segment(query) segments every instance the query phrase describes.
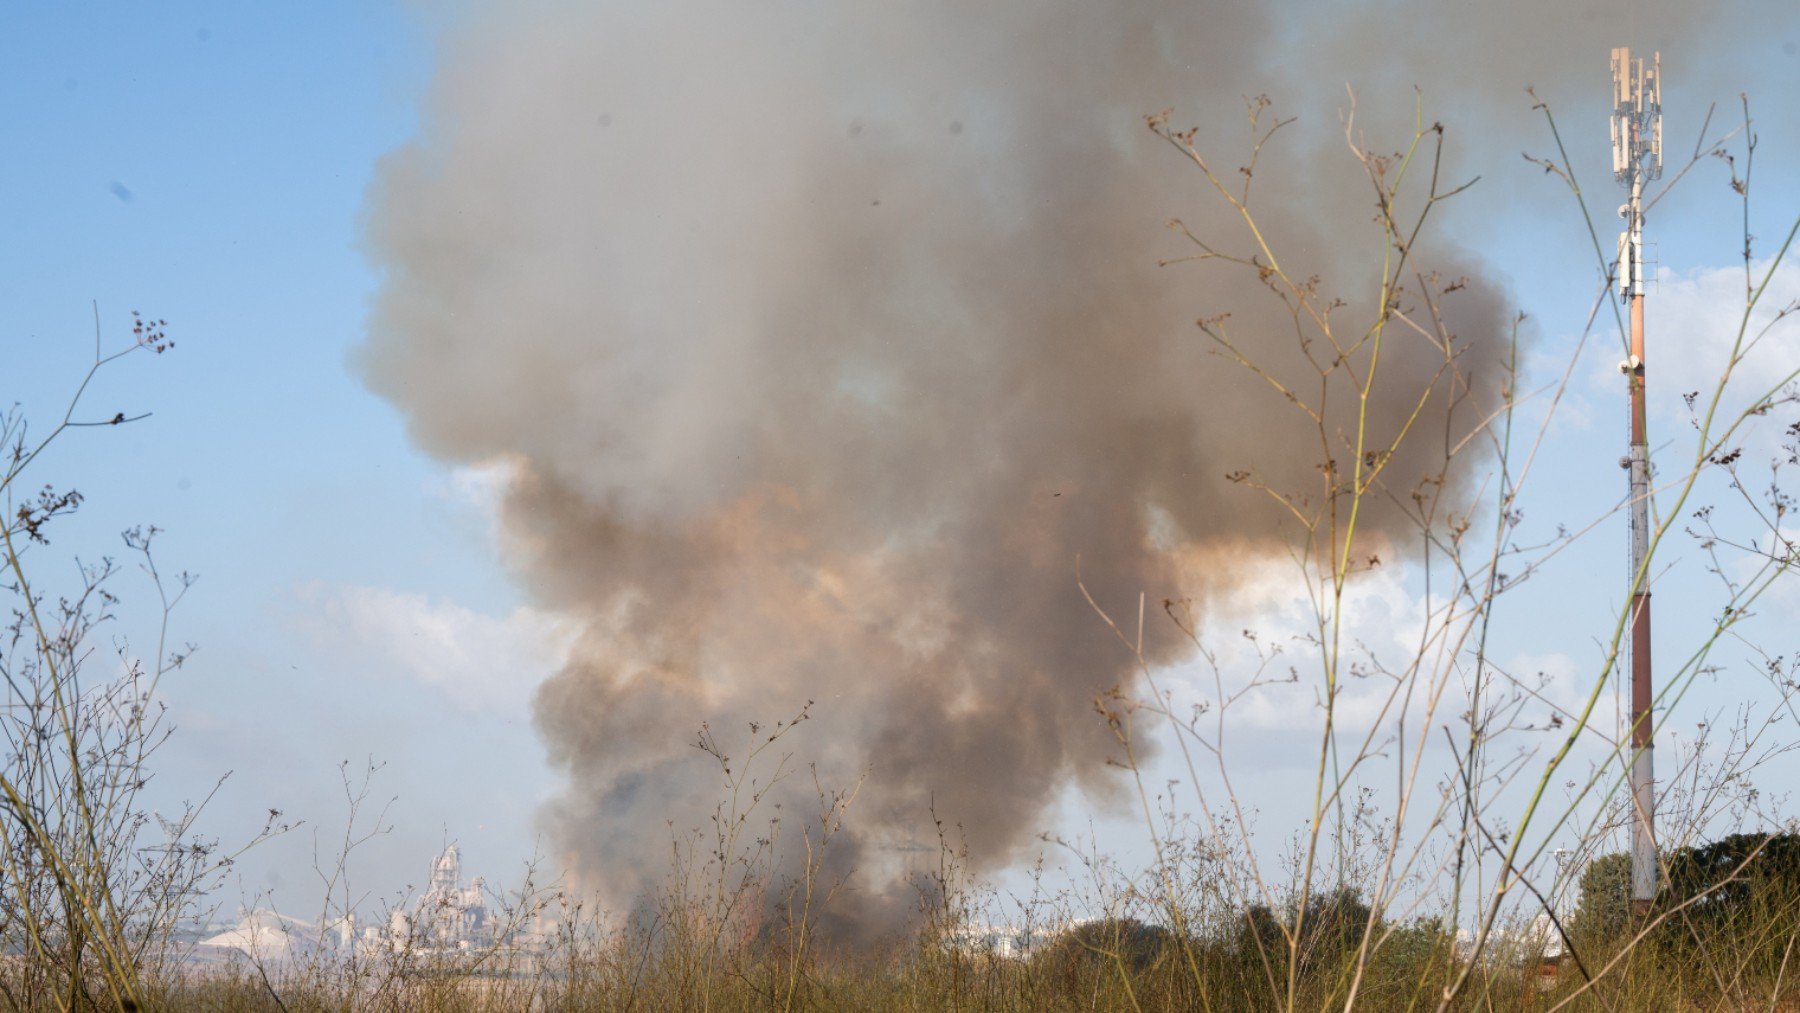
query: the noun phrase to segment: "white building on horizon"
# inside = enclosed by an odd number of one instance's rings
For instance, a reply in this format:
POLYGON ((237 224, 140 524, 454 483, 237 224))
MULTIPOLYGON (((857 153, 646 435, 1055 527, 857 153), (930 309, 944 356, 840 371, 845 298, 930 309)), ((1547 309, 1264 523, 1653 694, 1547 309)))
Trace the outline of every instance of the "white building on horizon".
POLYGON ((475 877, 467 886, 463 886, 459 846, 452 842, 435 861, 427 888, 410 910, 398 907, 390 914, 386 935, 387 945, 396 950, 414 947, 433 949, 469 949, 492 943, 493 925, 486 903, 485 883, 481 877, 475 877))

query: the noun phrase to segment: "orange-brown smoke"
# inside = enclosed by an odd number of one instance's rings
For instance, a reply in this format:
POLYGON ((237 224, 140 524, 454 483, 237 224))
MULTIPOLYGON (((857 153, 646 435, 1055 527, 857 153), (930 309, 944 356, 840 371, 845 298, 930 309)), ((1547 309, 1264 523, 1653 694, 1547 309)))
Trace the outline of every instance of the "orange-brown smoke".
MULTIPOLYGON (((1342 81, 1315 88, 1295 28, 1272 5, 1005 0, 976 4, 702 0, 675 4, 510 3, 474 13, 448 37, 419 140, 386 159, 373 194, 368 241, 384 275, 362 364, 372 387, 402 409, 419 444, 448 461, 512 463, 504 516, 512 562, 531 596, 588 623, 565 667, 537 691, 536 720, 567 787, 546 818, 587 879, 627 903, 667 873, 671 835, 709 829, 721 774, 692 744, 705 721, 725 746, 813 701, 812 720, 780 744, 831 786, 867 779, 835 854, 848 919, 886 920, 896 844, 931 838, 930 812, 964 835, 977 868, 1001 867, 1044 830, 1049 805, 1072 783, 1099 806, 1118 790, 1114 736, 1092 707, 1097 693, 1135 685, 1131 659, 1084 601, 1076 570, 1099 605, 1134 621, 1138 601, 1228 592, 1234 561, 1287 545, 1273 502, 1224 478, 1242 468, 1281 488, 1317 492, 1323 448, 1315 428, 1261 382, 1213 354, 1193 320, 1226 312, 1237 341, 1291 383, 1306 382, 1289 320, 1252 274, 1215 265, 1158 268, 1157 259, 1193 252, 1163 226, 1177 216, 1228 252, 1249 254, 1249 235, 1178 153, 1143 127, 1143 114, 1172 105, 1231 179, 1248 153, 1243 95, 1275 91, 1303 121, 1266 151, 1254 191, 1265 231, 1297 276, 1320 273, 1350 332, 1366 324, 1380 241, 1373 194, 1337 129, 1342 81)), ((1508 321, 1472 257, 1420 249, 1414 266, 1478 279, 1447 302, 1464 372, 1491 393, 1508 321)), ((1418 334, 1397 327, 1390 335, 1372 431, 1391 435, 1444 356, 1418 334)), ((1418 450, 1389 473, 1399 497, 1442 467, 1442 401, 1418 450)), ((815 805, 804 772, 776 790, 756 818, 781 810, 790 843, 815 805)), ((1168 622, 1148 623, 1146 648, 1155 663, 1183 657, 1168 622)), ((1607 40, 1583 57, 1602 90, 1607 40)), ((1398 524, 1391 509, 1367 520, 1374 531, 1398 524)), ((1336 387, 1333 413, 1350 408, 1348 386, 1336 387)))

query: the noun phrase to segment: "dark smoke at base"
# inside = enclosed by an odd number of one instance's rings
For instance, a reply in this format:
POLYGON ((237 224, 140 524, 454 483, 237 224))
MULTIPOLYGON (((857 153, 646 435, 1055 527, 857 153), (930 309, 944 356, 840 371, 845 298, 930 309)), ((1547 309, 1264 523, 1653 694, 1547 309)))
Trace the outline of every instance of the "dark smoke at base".
MULTIPOLYGON (((1228 174, 1246 153, 1243 94, 1267 90, 1281 26, 1264 6, 1175 3, 718 4, 654 5, 509 4, 474 13, 448 39, 419 140, 385 159, 373 192, 368 243, 384 274, 362 363, 371 386, 402 409, 417 443, 450 462, 507 462, 513 477, 503 512, 512 564, 535 600, 588 622, 565 668, 538 690, 536 720, 568 787, 545 816, 585 878, 623 908, 665 880, 673 838, 709 833, 721 772, 691 744, 704 721, 727 749, 812 700, 811 719, 781 743, 800 766, 757 809, 792 844, 817 810, 814 786, 864 785, 830 861, 851 882, 836 907, 842 933, 881 931, 907 909, 899 847, 935 843, 933 811, 983 870, 1002 867, 1032 844, 1060 790, 1074 782, 1101 808, 1117 791, 1116 742, 1092 701, 1135 680, 1130 658, 1100 623, 1075 580, 1116 616, 1135 617, 1138 600, 1226 594, 1241 564, 1287 545, 1276 510, 1223 475, 1250 467, 1278 488, 1316 489, 1317 436, 1294 409, 1216 356, 1191 321, 1228 310, 1236 336, 1290 380, 1302 376, 1280 308, 1243 273, 1155 267, 1158 258, 1187 253, 1162 226, 1173 215, 1242 253, 1248 240, 1177 153, 1144 129, 1142 115, 1173 104, 1228 174)), ((1275 144, 1257 182, 1263 227, 1299 277, 1318 272, 1347 295, 1369 289, 1373 193, 1347 153, 1319 159, 1336 107, 1308 105, 1287 159, 1275 144)), ((1444 359, 1426 340, 1397 334, 1387 353, 1376 433, 1390 434, 1444 359)), ((1505 341, 1501 299, 1479 282, 1449 304, 1464 370, 1480 378, 1505 341)), ((1401 494, 1442 467, 1424 439, 1389 478, 1401 494)), ((1184 657, 1167 622, 1145 626, 1152 662, 1184 657)), ((1419 268, 1480 276, 1468 256, 1419 250, 1419 268)), ((1371 530, 1405 530, 1395 517, 1373 517, 1371 530)))

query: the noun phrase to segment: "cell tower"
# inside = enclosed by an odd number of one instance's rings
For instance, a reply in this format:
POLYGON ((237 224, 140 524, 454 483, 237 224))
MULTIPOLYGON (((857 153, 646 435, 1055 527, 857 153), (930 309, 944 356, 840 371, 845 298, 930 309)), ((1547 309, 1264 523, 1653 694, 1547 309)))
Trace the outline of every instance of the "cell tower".
POLYGON ((1634 60, 1628 48, 1614 48, 1611 54, 1614 108, 1611 120, 1614 174, 1630 195, 1619 211, 1627 224, 1620 237, 1617 270, 1620 297, 1628 303, 1631 327, 1629 356, 1620 365, 1628 384, 1630 403, 1630 447, 1628 459, 1631 530, 1631 627, 1630 785, 1633 808, 1631 885, 1633 910, 1646 915, 1657 890, 1657 851, 1654 835, 1654 792, 1650 576, 1648 571, 1650 476, 1646 427, 1643 222, 1642 193, 1645 183, 1662 175, 1662 124, 1660 102, 1660 54, 1634 60))

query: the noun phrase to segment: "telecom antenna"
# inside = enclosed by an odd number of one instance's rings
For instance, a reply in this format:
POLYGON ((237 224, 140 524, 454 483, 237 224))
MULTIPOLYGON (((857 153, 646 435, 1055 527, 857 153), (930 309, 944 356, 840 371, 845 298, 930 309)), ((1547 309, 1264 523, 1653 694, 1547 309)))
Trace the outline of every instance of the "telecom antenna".
POLYGON ((1627 380, 1630 403, 1630 446, 1628 459, 1631 520, 1631 699, 1630 716, 1632 824, 1632 905, 1637 914, 1647 914, 1657 889, 1657 851, 1654 835, 1654 792, 1650 575, 1648 571, 1650 476, 1646 427, 1643 220, 1642 193, 1645 183, 1662 176, 1662 123, 1660 101, 1660 53, 1633 60, 1629 48, 1614 48, 1611 53, 1614 109, 1611 120, 1614 173, 1630 196, 1619 212, 1627 224, 1620 237, 1617 270, 1619 296, 1629 304, 1631 331, 1629 356, 1619 365, 1627 380))

